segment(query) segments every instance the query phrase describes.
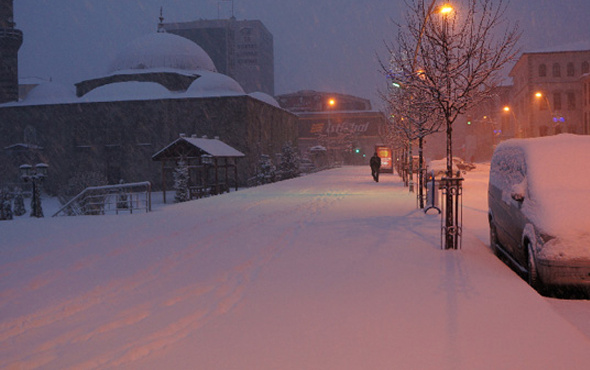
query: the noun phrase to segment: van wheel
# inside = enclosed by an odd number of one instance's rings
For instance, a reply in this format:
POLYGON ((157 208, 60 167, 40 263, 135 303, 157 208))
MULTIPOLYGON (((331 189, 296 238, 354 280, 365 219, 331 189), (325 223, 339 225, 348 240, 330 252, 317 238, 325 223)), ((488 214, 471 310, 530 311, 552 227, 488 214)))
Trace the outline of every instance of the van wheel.
POLYGON ((539 278, 533 248, 531 242, 526 242, 527 254, 527 268, 528 272, 527 277, 527 281, 530 286, 541 293, 542 285, 539 278))
POLYGON ((493 222, 490 219, 489 225, 489 229, 490 235, 489 233, 490 244, 490 248, 493 253, 497 256, 499 255, 499 252, 497 247, 498 241, 496 228, 493 222))

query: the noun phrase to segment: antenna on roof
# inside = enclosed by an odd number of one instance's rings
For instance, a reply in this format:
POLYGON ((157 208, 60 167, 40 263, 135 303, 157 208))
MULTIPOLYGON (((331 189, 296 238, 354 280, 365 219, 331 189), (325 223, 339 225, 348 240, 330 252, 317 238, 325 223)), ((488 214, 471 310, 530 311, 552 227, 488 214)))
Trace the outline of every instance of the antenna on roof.
POLYGON ((158 26, 157 31, 159 33, 164 33, 166 32, 163 25, 164 18, 163 15, 163 8, 161 5, 160 9, 160 13, 158 26))
POLYGON ((234 14, 234 0, 222 0, 218 1, 218 19, 221 19, 220 12, 220 4, 223 2, 231 2, 231 19, 235 19, 234 14))

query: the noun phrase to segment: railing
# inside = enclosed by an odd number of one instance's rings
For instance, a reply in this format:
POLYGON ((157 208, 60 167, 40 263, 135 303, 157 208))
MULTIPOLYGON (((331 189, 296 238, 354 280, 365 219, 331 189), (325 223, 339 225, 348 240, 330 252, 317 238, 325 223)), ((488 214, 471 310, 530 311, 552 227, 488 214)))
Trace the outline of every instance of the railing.
POLYGON ((151 183, 146 181, 135 183, 89 187, 73 198, 58 211, 53 216, 103 215, 108 214, 131 213, 141 210, 147 212, 151 212, 151 183))

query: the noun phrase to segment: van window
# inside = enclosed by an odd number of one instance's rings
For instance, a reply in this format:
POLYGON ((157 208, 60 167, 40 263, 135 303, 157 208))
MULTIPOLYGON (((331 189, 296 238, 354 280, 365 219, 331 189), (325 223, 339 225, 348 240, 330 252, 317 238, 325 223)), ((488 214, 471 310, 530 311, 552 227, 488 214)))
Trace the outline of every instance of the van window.
POLYGON ((523 183, 526 175, 526 165, 524 157, 524 152, 519 148, 513 148, 507 147, 496 151, 493 156, 491 164, 490 175, 490 183, 503 191, 510 192, 514 185, 523 183))

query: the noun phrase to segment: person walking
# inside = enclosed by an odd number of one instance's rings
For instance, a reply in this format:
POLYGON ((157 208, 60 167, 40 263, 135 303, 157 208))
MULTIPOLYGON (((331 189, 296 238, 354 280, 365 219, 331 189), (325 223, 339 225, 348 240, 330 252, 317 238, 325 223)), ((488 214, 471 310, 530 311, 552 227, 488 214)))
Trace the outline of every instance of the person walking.
POLYGON ((379 182, 379 172, 381 165, 381 158, 377 155, 376 151, 373 156, 372 156, 370 160, 370 164, 372 175, 373 178, 375 182, 379 182))

